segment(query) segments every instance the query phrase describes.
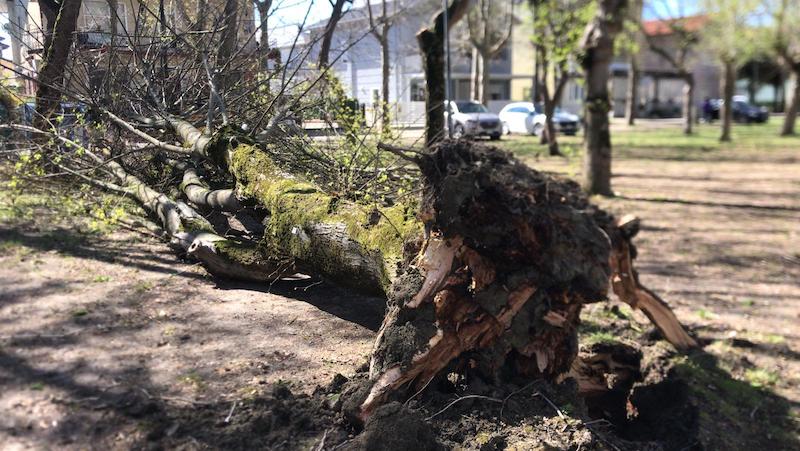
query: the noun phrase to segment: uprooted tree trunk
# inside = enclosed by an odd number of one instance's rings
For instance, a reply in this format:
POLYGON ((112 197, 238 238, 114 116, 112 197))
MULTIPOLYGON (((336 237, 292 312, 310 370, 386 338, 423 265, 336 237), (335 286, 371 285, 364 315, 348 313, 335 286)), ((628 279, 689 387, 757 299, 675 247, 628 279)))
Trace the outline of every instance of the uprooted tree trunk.
POLYGON ((415 157, 423 178, 423 199, 418 213, 426 231, 420 253, 403 267, 390 292, 389 309, 378 336, 371 361, 369 388, 362 391, 359 408, 352 416, 368 419, 375 407, 391 399, 403 399, 428 385, 434 378, 451 372, 475 374, 488 382, 511 377, 556 379, 570 372, 578 351, 577 328, 582 305, 606 299, 610 281, 620 299, 643 310, 674 345, 682 350, 695 345, 665 303, 640 284, 633 269, 630 239, 635 235, 634 221, 616 222, 613 217, 591 205, 574 182, 554 179, 531 169, 504 152, 462 142, 445 142, 429 153, 415 157))
MULTIPOLYGON (((236 180, 236 195, 253 200, 269 213, 264 233, 256 248, 261 254, 294 263, 297 268, 369 292, 386 294, 389 298, 388 312, 378 336, 370 366, 370 381, 360 392, 353 417, 365 420, 377 406, 391 399, 402 399, 426 386, 432 379, 450 372, 473 373, 491 381, 511 377, 558 379, 572 370, 577 353, 577 326, 582 305, 606 299, 610 286, 622 300, 645 311, 668 340, 682 349, 695 345, 667 306, 656 295, 640 285, 632 263, 635 251, 631 242, 637 221, 618 221, 590 204, 575 182, 555 179, 532 169, 500 150, 464 142, 444 142, 427 152, 403 156, 419 165, 423 190, 421 205, 414 211, 400 204, 379 211, 327 195, 315 186, 279 169, 265 151, 228 128, 207 139, 190 124, 173 118, 171 125, 181 136, 185 147, 227 169, 236 180), (204 146, 190 141, 205 138, 204 146)), ((237 256, 228 254, 229 262, 238 266, 237 256)))

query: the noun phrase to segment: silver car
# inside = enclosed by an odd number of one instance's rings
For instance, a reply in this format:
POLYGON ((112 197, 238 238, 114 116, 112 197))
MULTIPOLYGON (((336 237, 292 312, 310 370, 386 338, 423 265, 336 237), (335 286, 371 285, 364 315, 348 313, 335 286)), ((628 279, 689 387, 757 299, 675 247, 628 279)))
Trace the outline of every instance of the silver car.
MULTIPOLYGON (((498 115, 491 112, 481 103, 473 101, 451 101, 450 106, 452 113, 452 136, 456 139, 467 136, 487 136, 492 140, 496 140, 500 139, 502 132, 502 124, 498 115)), ((447 119, 447 110, 444 115, 447 119)))

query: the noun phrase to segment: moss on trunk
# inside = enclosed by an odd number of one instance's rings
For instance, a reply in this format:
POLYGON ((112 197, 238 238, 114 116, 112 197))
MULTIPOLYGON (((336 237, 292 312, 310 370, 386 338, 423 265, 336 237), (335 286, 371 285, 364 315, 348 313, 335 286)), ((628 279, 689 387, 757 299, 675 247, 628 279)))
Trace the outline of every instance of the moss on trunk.
POLYGON ((269 211, 270 217, 263 240, 264 247, 272 252, 294 258, 303 266, 344 284, 355 285, 370 292, 386 293, 396 268, 403 256, 404 243, 422 232, 422 227, 413 210, 401 204, 386 208, 369 207, 340 199, 323 192, 313 184, 288 174, 278 168, 268 155, 253 145, 240 143, 229 151, 228 161, 230 173, 236 178, 239 194, 252 198, 269 211))

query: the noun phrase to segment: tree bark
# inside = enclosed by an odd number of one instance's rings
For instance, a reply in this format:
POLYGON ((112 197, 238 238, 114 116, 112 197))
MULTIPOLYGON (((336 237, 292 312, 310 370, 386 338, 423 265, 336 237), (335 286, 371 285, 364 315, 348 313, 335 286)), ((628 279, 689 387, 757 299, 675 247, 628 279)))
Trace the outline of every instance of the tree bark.
POLYGON ((581 60, 586 80, 586 96, 585 100, 586 112, 585 151, 583 169, 583 187, 588 193, 612 196, 611 181, 611 159, 612 153, 608 115, 611 108, 608 89, 609 65, 613 58, 614 37, 621 31, 625 8, 627 4, 627 0, 598 0, 598 9, 594 18, 587 26, 582 42, 583 53, 581 60))
POLYGON ((470 100, 478 101, 481 97, 481 83, 482 59, 477 49, 473 46, 472 50, 471 73, 471 87, 470 100))
POLYGON ((186 147, 192 149, 196 155, 209 159, 227 170, 236 179, 237 193, 252 199, 269 213, 270 219, 260 246, 273 252, 282 260, 291 259, 297 266, 346 286, 353 287, 367 293, 386 294, 404 255, 404 244, 418 236, 421 232, 413 211, 399 203, 387 208, 367 207, 326 194, 314 185, 281 170, 268 155, 245 137, 234 135, 224 129, 209 138, 189 123, 178 118, 170 117, 167 121, 186 147))
POLYGON ((471 5, 470 0, 453 0, 447 11, 441 10, 433 18, 432 25, 419 31, 416 36, 421 53, 423 66, 426 82, 426 114, 425 137, 426 146, 431 146, 442 139, 445 127, 445 91, 444 18, 446 13, 448 20, 448 28, 452 28, 467 12, 471 5))
POLYGON ((338 23, 343 15, 343 8, 346 3, 352 3, 352 0, 336 0, 333 4, 333 9, 330 17, 324 30, 318 60, 318 67, 323 70, 329 66, 329 55, 335 30, 338 23))
POLYGON ((732 108, 735 85, 735 64, 730 61, 723 61, 723 75, 722 82, 723 102, 721 114, 721 130, 720 141, 725 142, 731 141, 731 131, 733 116, 733 112, 732 108))
POLYGON ((628 81, 626 96, 626 105, 625 118, 628 125, 631 126, 635 125, 635 121, 638 109, 638 90, 639 74, 638 59, 636 55, 633 54, 629 56, 630 68, 628 72, 628 81))
MULTIPOLYGON (((50 39, 45 39, 48 45, 45 49, 45 55, 38 71, 36 101, 38 127, 45 129, 50 128, 49 120, 58 109, 64 87, 64 76, 68 62, 69 55, 77 25, 77 21, 81 5, 81 0, 63 0, 56 16, 52 18, 52 26, 49 30, 51 34, 50 39)), ((47 20, 50 24, 50 16, 47 20)))
POLYGON ((693 74, 690 73, 685 75, 683 91, 683 106, 684 126, 683 131, 685 135, 690 135, 693 133, 694 113, 694 96, 695 84, 693 74))
POLYGON ((793 74, 794 82, 794 87, 791 100, 787 109, 781 131, 781 136, 790 136, 795 134, 795 124, 797 115, 800 110, 800 64, 793 74))
POLYGON ((490 92, 491 74, 490 69, 491 59, 491 55, 487 55, 481 54, 481 70, 480 74, 481 91, 480 102, 484 105, 488 107, 488 103, 490 99, 490 92))
POLYGON ((381 120, 383 135, 387 137, 391 129, 390 98, 390 89, 389 89, 391 70, 390 53, 388 34, 389 29, 385 29, 382 33, 380 45, 381 45, 382 86, 381 87, 381 120))

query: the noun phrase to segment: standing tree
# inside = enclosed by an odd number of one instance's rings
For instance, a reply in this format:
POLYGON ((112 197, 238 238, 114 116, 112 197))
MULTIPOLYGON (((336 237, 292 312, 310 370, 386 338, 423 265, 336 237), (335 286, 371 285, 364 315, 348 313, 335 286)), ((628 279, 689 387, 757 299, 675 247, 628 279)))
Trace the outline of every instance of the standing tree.
POLYGON ((381 16, 376 19, 373 13, 370 1, 367 1, 367 8, 371 33, 378 42, 381 49, 381 119, 382 135, 388 136, 390 129, 389 90, 390 68, 391 63, 390 58, 389 33, 393 24, 392 21, 394 17, 388 14, 387 5, 387 0, 381 0, 381 16))
POLYGON ((36 98, 37 118, 46 121, 53 115, 58 108, 62 94, 65 90, 63 85, 70 52, 73 42, 79 13, 81 6, 81 0, 41 1, 42 8, 47 21, 47 31, 44 46, 45 55, 38 72, 36 98))
POLYGON ((780 0, 773 10, 773 22, 774 26, 772 39, 774 52, 784 67, 790 72, 794 82, 794 88, 781 131, 782 136, 794 135, 796 118, 800 109, 800 9, 795 4, 790 5, 790 0, 780 0))
POLYGON ((627 53, 629 64, 625 110, 625 119, 628 125, 634 126, 638 108, 638 87, 640 75, 639 62, 640 43, 642 34, 640 30, 642 20, 643 0, 633 0, 628 10, 628 16, 625 25, 624 39, 621 40, 622 45, 618 46, 627 53))
POLYGON ((586 79, 585 114, 585 148, 582 185, 585 191, 591 194, 614 195, 611 186, 611 163, 612 153, 609 118, 611 107, 608 88, 609 66, 614 56, 614 39, 622 29, 628 0, 598 0, 595 15, 588 24, 581 41, 582 53, 580 57, 586 79))
POLYGON ((335 30, 338 24, 345 12, 344 7, 346 3, 352 4, 352 0, 329 0, 333 9, 327 23, 323 33, 318 60, 318 68, 323 69, 328 68, 330 51, 335 30))
POLYGON ((671 38, 668 42, 648 34, 642 28, 642 31, 647 47, 670 65, 684 81, 683 100, 684 134, 691 134, 693 130, 693 121, 694 91, 695 85, 694 76, 689 67, 691 56, 701 37, 701 28, 704 22, 703 16, 687 17, 682 12, 686 10, 684 3, 660 0, 659 9, 649 5, 651 11, 667 11, 670 17, 661 19, 671 38), (675 7, 674 11, 671 7, 675 7))
POLYGON ((548 145, 550 155, 560 155, 553 119, 556 107, 560 102, 564 88, 572 75, 570 68, 580 50, 581 34, 591 16, 593 5, 589 0, 561 0, 553 1, 531 0, 529 4, 533 15, 534 32, 531 38, 537 55, 536 60, 543 62, 536 74, 539 95, 544 103, 545 125, 543 136, 548 145))
POLYGON ((479 77, 474 86, 480 87, 478 99, 486 106, 489 100, 490 72, 490 63, 502 50, 511 38, 514 19, 514 0, 478 0, 476 6, 472 8, 467 18, 470 42, 478 57, 475 63, 475 73, 479 77))
POLYGON ((426 112, 425 141, 427 146, 431 146, 442 139, 445 126, 445 68, 446 64, 444 51, 445 29, 445 16, 447 20, 447 31, 451 30, 457 22, 467 14, 471 6, 471 0, 453 0, 445 10, 439 10, 434 16, 430 26, 419 31, 416 36, 422 57, 423 70, 426 82, 426 112))
POLYGON ((738 69, 752 54, 754 46, 753 31, 750 21, 754 16, 755 9, 758 5, 758 0, 705 0, 705 5, 708 12, 709 22, 704 29, 703 41, 722 63, 723 71, 721 77, 721 89, 723 96, 723 103, 721 113, 721 128, 720 141, 726 142, 731 141, 731 131, 733 115, 732 109, 736 78, 738 69))

